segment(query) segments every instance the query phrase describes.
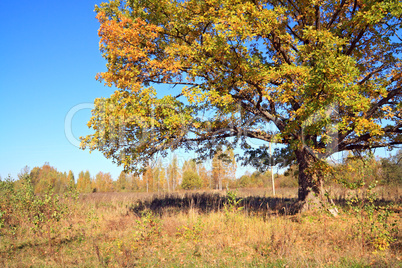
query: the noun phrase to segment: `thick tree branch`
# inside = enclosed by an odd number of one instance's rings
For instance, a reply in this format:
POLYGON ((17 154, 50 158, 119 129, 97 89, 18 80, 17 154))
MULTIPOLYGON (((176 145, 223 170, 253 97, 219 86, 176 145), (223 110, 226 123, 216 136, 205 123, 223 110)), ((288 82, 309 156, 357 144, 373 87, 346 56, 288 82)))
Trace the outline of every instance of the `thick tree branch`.
POLYGON ((321 26, 320 23, 320 7, 319 5, 315 5, 315 26, 317 31, 320 31, 321 26))
MULTIPOLYGON (((393 145, 402 144, 402 139, 401 141, 379 142, 375 142, 377 141, 371 142, 370 139, 374 137, 370 134, 372 133, 366 133, 366 134, 345 140, 339 143, 338 147, 339 151, 350 150, 349 148, 358 149, 358 148, 365 149, 384 147, 393 145)), ((402 134, 402 123, 395 126, 388 126, 382 129, 387 134, 402 134)))
POLYGON ((380 107, 388 103, 388 101, 398 95, 402 95, 402 87, 398 87, 388 92, 387 96, 371 106, 371 107, 368 111, 365 116, 366 118, 370 118, 380 107))
POLYGON ((276 40, 275 34, 271 33, 271 37, 270 39, 273 46, 276 51, 282 56, 284 60, 287 64, 291 65, 292 63, 290 59, 286 53, 283 49, 281 45, 281 41, 279 40, 280 39, 276 40))
POLYGON ((380 72, 388 65, 385 63, 383 64, 379 67, 375 69, 375 70, 371 72, 367 75, 360 81, 357 83, 360 85, 364 84, 367 81, 375 74, 380 72))
MULTIPOLYGON (((245 129, 235 126, 231 126, 233 127, 229 127, 214 129, 203 135, 192 132, 199 137, 191 138, 184 138, 180 141, 185 142, 200 142, 219 139, 224 139, 232 137, 244 137, 253 138, 269 142, 274 138, 274 136, 262 131, 258 131, 245 129)), ((282 141, 282 143, 286 143, 286 141, 282 141)))
POLYGON ((366 144, 351 144, 344 147, 342 151, 361 150, 366 150, 378 148, 384 148, 382 147, 401 145, 402 143, 402 142, 392 142, 388 143, 384 143, 366 144))
POLYGON ((231 96, 234 98, 240 100, 240 103, 242 107, 243 108, 247 111, 257 116, 261 116, 266 119, 267 122, 271 122, 271 121, 276 125, 279 130, 283 130, 285 129, 285 125, 282 119, 281 119, 277 116, 272 115, 272 114, 265 110, 261 107, 258 110, 257 105, 257 103, 252 99, 245 96, 233 95, 231 96), (251 105, 249 105, 245 102, 243 101, 247 100, 251 105))
POLYGON ((334 13, 331 19, 327 25, 328 30, 329 29, 338 17, 342 10, 343 10, 343 6, 345 5, 346 0, 342 0, 339 6, 334 13))
POLYGON ((363 36, 366 31, 368 27, 367 25, 366 27, 363 28, 365 29, 361 29, 357 37, 352 41, 348 50, 346 53, 346 55, 351 55, 351 54, 355 48, 356 48, 357 44, 363 36))

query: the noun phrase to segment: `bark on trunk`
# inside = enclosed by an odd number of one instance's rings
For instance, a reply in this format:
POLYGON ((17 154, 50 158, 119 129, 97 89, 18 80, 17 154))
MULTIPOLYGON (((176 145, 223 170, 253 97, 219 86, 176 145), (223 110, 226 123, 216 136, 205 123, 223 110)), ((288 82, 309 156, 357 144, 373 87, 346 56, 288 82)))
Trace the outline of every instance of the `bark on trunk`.
POLYGON ((299 185, 298 192, 298 201, 295 205, 294 212, 303 212, 308 210, 317 209, 324 209, 328 210, 331 214, 335 216, 337 215, 337 211, 332 201, 325 194, 323 186, 323 180, 321 172, 314 171, 313 166, 318 160, 307 149, 304 149, 296 151, 296 157, 298 164, 299 168, 298 181, 299 185))
POLYGON ((311 168, 317 160, 315 158, 311 153, 304 149, 304 150, 296 152, 297 161, 299 166, 299 170, 298 181, 299 185, 298 196, 299 201, 305 201, 310 194, 314 192, 317 196, 321 193, 322 187, 322 180, 317 172, 312 172, 311 168))

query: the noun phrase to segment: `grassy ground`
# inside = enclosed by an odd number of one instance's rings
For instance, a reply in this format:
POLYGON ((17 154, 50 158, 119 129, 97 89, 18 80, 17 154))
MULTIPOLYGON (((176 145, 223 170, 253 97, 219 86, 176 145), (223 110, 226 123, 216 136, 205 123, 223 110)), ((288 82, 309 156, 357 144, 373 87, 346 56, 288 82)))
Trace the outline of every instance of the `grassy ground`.
MULTIPOLYGON (((402 242, 400 205, 392 206, 394 213, 387 214, 385 220, 376 218, 383 210, 374 211, 372 215, 366 210, 341 209, 340 217, 335 218, 322 211, 318 211, 290 216, 272 215, 268 217, 254 216, 235 206, 225 206, 218 210, 208 213, 201 213, 195 208, 191 208, 185 212, 166 213, 161 216, 157 216, 146 210, 139 216, 129 211, 129 207, 139 199, 150 199, 151 195, 127 193, 97 193, 80 196, 77 201, 65 199, 68 209, 60 220, 42 225, 42 231, 33 229, 29 222, 20 222, 13 230, 3 228, 0 245, 0 267, 68 267, 72 266, 87 267, 156 267, 334 267, 402 267, 402 242)), ((263 190, 248 189, 238 193, 239 196, 266 195, 263 190)), ((292 197, 295 193, 287 191, 283 196, 292 197)), ((397 201, 399 196, 389 196, 397 201)))

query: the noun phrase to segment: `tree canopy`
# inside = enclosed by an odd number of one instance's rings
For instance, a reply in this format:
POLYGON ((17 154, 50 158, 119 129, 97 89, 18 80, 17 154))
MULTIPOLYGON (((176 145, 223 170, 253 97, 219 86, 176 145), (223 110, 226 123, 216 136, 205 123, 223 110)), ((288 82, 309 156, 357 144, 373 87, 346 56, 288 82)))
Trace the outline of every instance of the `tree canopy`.
POLYGON ((129 170, 140 171, 155 155, 178 149, 193 150, 202 158, 211 157, 223 146, 230 148, 239 147, 245 151, 241 158, 257 167, 266 162, 267 150, 265 144, 256 149, 251 141, 255 139, 283 144, 286 148, 278 153, 299 164, 299 199, 304 201, 310 192, 319 193, 321 174, 325 167, 325 158, 338 151, 351 150, 365 150, 382 147, 393 147, 402 144, 402 96, 401 27, 402 2, 395 0, 272 0, 193 0, 185 1, 163 0, 113 0, 96 7, 101 49, 107 62, 107 71, 97 75, 98 80, 117 89, 109 98, 96 99, 92 117, 88 124, 95 132, 82 139, 82 147, 97 150, 129 170))

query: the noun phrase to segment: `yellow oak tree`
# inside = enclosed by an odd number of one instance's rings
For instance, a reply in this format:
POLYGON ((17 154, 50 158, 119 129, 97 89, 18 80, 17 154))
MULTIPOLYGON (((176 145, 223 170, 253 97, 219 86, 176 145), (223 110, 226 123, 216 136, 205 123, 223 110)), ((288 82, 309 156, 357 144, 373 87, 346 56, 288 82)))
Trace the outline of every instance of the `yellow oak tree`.
POLYGON ((99 31, 101 50, 107 62, 107 71, 99 74, 96 79, 117 88, 110 97, 96 99, 92 117, 88 124, 95 133, 82 138, 82 147, 100 151, 127 169, 141 171, 156 154, 166 154, 168 150, 184 149, 193 150, 202 158, 212 157, 221 146, 244 149, 244 153, 240 158, 258 167, 267 162, 267 145, 253 146, 252 139, 282 144, 286 148, 276 153, 275 158, 286 155, 287 164, 297 163, 299 171, 299 204, 306 204, 306 200, 320 195, 323 175, 328 168, 325 159, 335 152, 349 150, 366 150, 382 147, 392 147, 402 143, 401 103, 402 85, 401 40, 400 36, 402 4, 399 0, 225 0, 112 0, 96 7, 100 27, 99 31))

